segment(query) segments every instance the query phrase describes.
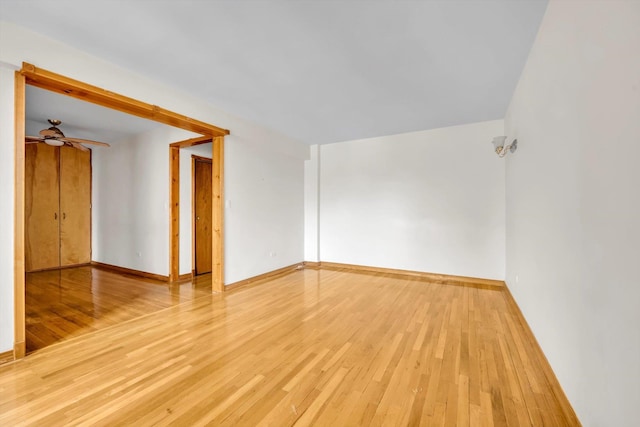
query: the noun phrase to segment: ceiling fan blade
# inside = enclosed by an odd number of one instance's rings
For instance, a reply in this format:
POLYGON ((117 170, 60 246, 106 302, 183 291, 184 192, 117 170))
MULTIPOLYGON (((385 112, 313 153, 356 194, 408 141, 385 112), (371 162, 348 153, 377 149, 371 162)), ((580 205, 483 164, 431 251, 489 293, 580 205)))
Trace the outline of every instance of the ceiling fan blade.
POLYGON ((54 130, 50 129, 44 129, 39 132, 39 134, 42 136, 47 136, 54 137, 59 136, 59 133, 54 130))
POLYGON ((28 143, 32 143, 41 142, 45 139, 41 137, 31 136, 25 136, 25 142, 28 143))
POLYGON ((64 138, 60 138, 58 139, 67 142, 74 143, 91 144, 101 146, 110 147, 110 144, 107 143, 90 140, 77 138, 70 138, 66 137, 64 138))
POLYGON ((71 142, 69 142, 73 147, 78 149, 82 151, 91 151, 86 147, 85 147, 79 143, 71 142))

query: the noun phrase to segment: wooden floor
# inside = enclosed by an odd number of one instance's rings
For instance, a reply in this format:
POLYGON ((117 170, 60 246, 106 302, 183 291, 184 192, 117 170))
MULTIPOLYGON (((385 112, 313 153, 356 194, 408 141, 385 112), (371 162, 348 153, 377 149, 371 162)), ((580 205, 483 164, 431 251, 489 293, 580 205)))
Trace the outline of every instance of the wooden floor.
POLYGON ((56 342, 84 334, 145 315, 198 297, 210 294, 211 284, 209 276, 199 276, 195 282, 169 285, 163 282, 130 275, 126 275, 95 267, 77 267, 31 273, 27 273, 25 282, 26 296, 26 323, 27 353, 41 349, 56 342))
MULTIPOLYGON (((0 367, 0 425, 178 425, 281 426, 434 425, 463 426, 470 425, 551 426, 578 425, 566 401, 554 394, 544 361, 504 287, 442 285, 391 275, 309 269, 223 294, 199 296, 197 288, 185 302, 37 350, 23 360, 0 367)), ((105 310, 105 317, 121 315, 116 307, 105 310)))

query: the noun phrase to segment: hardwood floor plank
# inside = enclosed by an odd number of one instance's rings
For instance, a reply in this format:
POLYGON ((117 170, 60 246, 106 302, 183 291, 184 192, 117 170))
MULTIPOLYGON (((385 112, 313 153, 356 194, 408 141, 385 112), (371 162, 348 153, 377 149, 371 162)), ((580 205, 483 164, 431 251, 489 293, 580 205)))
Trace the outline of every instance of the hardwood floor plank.
POLYGON ((419 278, 335 269, 303 270, 221 294, 210 295, 210 279, 174 286, 86 267, 64 271, 36 273, 28 277, 27 297, 30 302, 27 330, 32 353, 20 361, 0 366, 0 425, 279 425, 390 425, 435 426, 580 425, 565 415, 567 405, 553 390, 545 360, 512 304, 505 296, 506 288, 428 282, 419 278))
POLYGON ((151 313, 210 293, 210 277, 199 277, 194 281, 176 285, 110 271, 95 267, 82 267, 26 273, 26 316, 27 352, 38 350, 58 342, 151 313))
POLYGON ((349 370, 346 368, 340 368, 331 379, 326 386, 301 417, 293 425, 301 427, 312 425, 313 420, 334 391, 336 390, 347 374, 349 370))

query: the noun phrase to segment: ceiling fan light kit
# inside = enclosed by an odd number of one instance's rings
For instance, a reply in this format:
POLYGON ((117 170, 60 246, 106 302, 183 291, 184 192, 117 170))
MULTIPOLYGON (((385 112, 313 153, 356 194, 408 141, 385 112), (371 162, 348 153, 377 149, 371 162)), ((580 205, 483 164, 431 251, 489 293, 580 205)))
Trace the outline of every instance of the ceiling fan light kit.
POLYGON ((44 141, 47 145, 54 146, 61 146, 65 145, 65 142, 54 138, 45 138, 44 141))
POLYGON ((60 146, 67 145, 83 151, 88 151, 89 149, 82 144, 95 145, 109 147, 110 145, 106 143, 84 139, 66 137, 62 131, 58 127, 62 122, 56 119, 47 119, 51 126, 50 128, 41 130, 38 137, 34 136, 27 136, 25 139, 25 143, 34 143, 43 142, 48 145, 55 146, 60 146))

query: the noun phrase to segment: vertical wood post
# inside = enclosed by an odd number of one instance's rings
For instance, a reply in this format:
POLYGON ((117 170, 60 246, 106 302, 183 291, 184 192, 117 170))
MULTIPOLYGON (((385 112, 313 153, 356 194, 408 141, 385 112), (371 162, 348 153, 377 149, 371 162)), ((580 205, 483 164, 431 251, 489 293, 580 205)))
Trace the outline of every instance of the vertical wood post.
POLYGON ((224 231, 224 136, 213 137, 212 152, 212 193, 213 191, 212 203, 212 292, 224 292, 224 255, 223 251, 224 231))
POLYGON ((179 155, 180 151, 179 147, 170 146, 170 188, 169 192, 170 208, 170 237, 169 274, 169 281, 172 282, 179 280, 179 249, 180 227, 180 194, 179 190, 180 182, 180 169, 179 167, 180 159, 179 155))
POLYGON ((24 176, 25 164, 25 76, 16 71, 15 76, 15 116, 14 120, 15 136, 15 157, 14 164, 15 182, 14 205, 14 359, 24 358, 26 352, 25 315, 25 252, 24 243, 25 235, 24 231, 25 213, 25 180, 24 176))

